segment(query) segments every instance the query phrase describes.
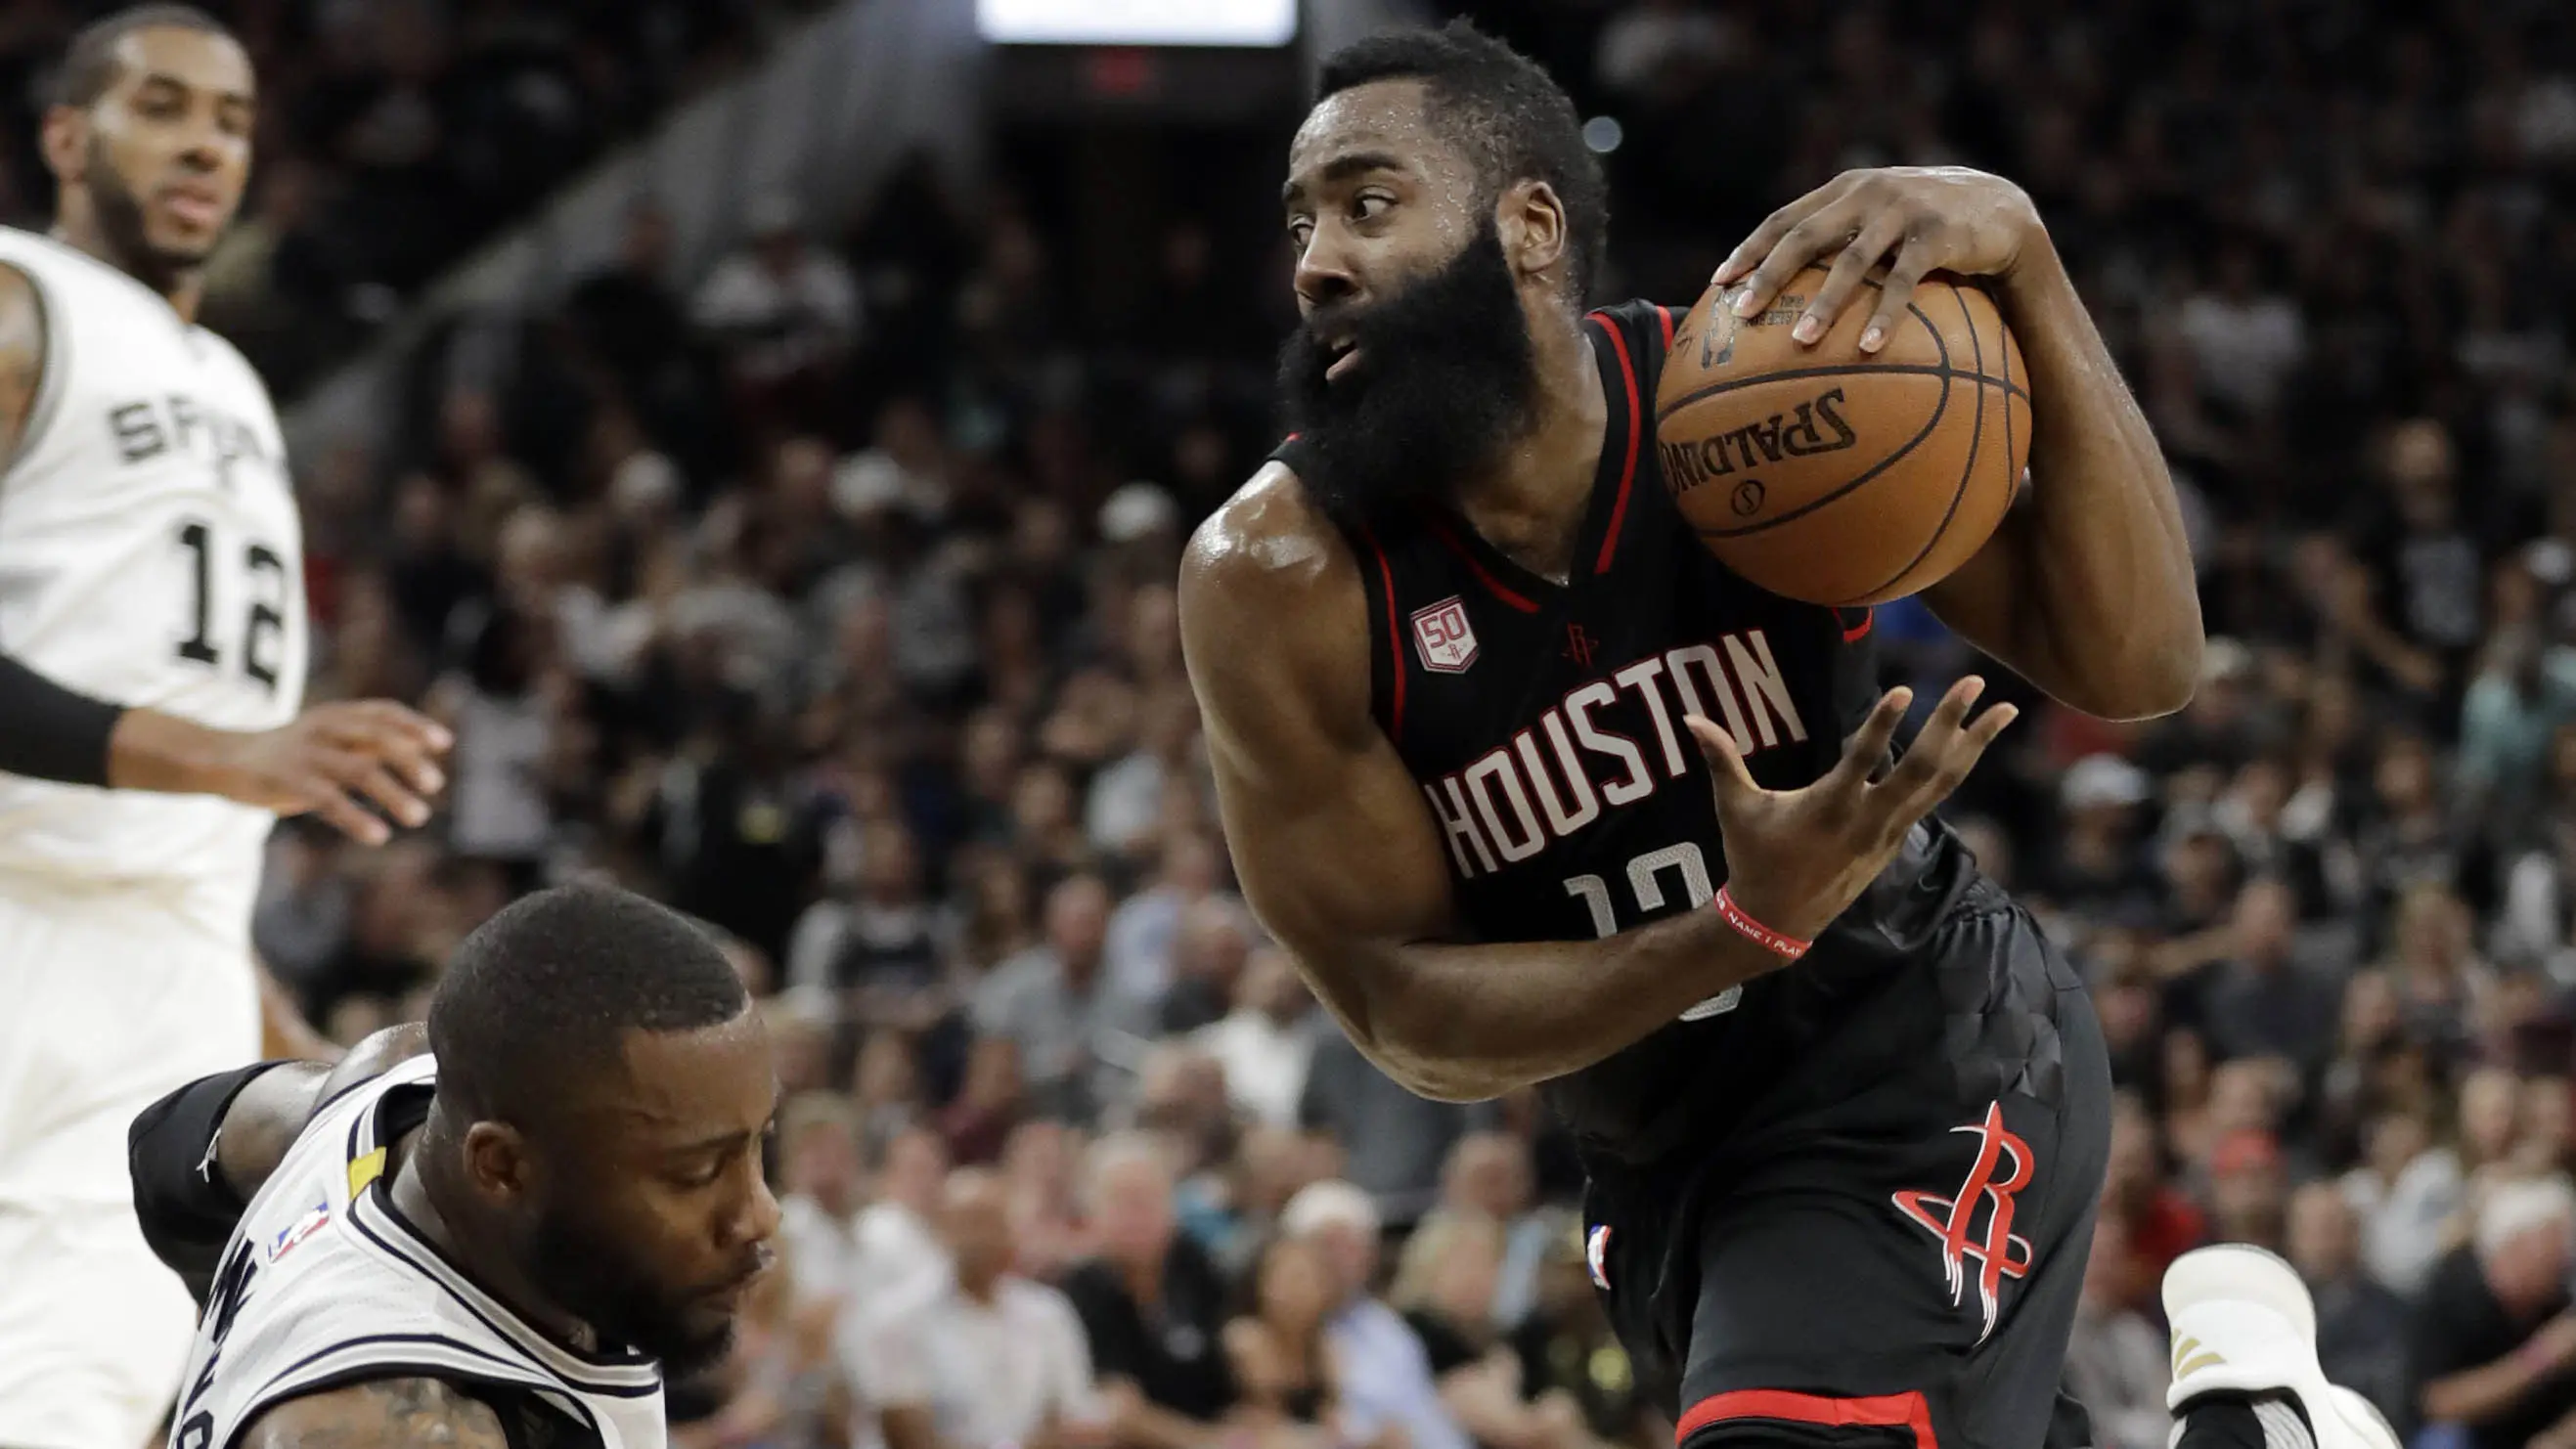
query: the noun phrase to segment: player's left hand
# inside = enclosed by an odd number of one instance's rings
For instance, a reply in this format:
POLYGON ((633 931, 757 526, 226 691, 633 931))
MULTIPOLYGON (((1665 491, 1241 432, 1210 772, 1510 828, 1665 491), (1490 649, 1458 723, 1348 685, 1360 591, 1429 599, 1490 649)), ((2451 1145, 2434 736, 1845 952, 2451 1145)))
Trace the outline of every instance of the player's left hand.
POLYGON ((2012 181, 1961 167, 1895 167, 1848 171, 1775 212, 1730 253, 1711 278, 1713 286, 1743 282, 1731 305, 1737 317, 1755 317, 1798 271, 1832 256, 1828 277, 1791 331, 1795 341, 1810 345, 1825 335, 1873 268, 1888 263, 1878 305, 1858 344, 1865 353, 1879 351, 1904 312, 1915 282, 1935 269, 1968 276, 2008 277, 2044 229, 2029 196, 2012 181))

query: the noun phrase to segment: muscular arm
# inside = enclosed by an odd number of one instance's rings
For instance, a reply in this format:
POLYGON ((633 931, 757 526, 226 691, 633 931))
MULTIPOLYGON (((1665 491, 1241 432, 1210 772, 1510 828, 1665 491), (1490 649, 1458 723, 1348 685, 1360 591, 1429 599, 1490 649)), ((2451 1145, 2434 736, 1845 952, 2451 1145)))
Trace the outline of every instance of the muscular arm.
POLYGON ((1357 569, 1339 535, 1306 504, 1287 469, 1273 465, 1197 532, 1183 563, 1179 595, 1185 657, 1202 708, 1223 822, 1247 899, 1360 1050, 1408 1089, 1441 1100, 1478 1100, 1584 1068, 1641 1039, 1699 1001, 1783 964, 1708 912, 1693 912, 1596 941, 1452 945, 1450 881, 1437 828, 1405 765, 1370 715, 1365 605, 1357 569))
POLYGON ((256 1417, 239 1440, 244 1449, 438 1449, 508 1449, 507 1437, 497 1413, 488 1405, 445 1381, 427 1378, 400 1378, 365 1383, 285 1401, 256 1417))
POLYGON ((2203 636, 2195 576, 2173 485, 2150 426, 2127 389, 2053 247, 2040 231, 1995 294, 2026 356, 2035 414, 2031 443, 2032 490, 1978 555, 1924 595, 1927 603, 1958 632, 2065 704, 2108 719, 2144 718, 2171 712, 2187 703, 2197 683, 2203 636))

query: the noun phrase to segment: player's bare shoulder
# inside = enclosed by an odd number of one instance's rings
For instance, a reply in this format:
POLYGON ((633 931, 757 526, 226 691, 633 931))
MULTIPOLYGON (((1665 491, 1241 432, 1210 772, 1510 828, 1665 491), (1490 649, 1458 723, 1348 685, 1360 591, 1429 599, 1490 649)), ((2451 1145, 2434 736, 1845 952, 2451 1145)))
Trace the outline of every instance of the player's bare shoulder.
POLYGON ((1291 685, 1329 716, 1355 700, 1359 718, 1366 718, 1368 668, 1367 609, 1360 572, 1349 543, 1286 464, 1270 461, 1195 531, 1182 561, 1178 593, 1185 652, 1203 704, 1221 716, 1235 705, 1280 698, 1274 692, 1291 685))
POLYGON ((1349 545, 1286 463, 1270 461, 1195 531, 1183 561, 1181 586, 1185 608, 1192 593, 1218 600, 1257 599, 1262 605, 1308 598, 1319 590, 1328 594, 1338 587, 1356 590, 1360 581, 1349 545))
POLYGON ((508 1449, 508 1437, 495 1409, 441 1379, 414 1377, 368 1382, 290 1400, 262 1413, 240 1438, 241 1449, 508 1449))

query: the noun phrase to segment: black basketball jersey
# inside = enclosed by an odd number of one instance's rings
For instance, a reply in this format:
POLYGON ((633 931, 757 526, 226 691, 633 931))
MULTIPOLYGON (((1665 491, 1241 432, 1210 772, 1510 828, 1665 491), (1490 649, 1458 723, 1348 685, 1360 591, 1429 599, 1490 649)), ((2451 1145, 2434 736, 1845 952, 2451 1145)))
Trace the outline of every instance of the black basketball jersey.
MULTIPOLYGON (((1705 765, 1681 721, 1696 714, 1726 726, 1764 787, 1796 788, 1830 768, 1877 696, 1869 611, 1800 604, 1759 589, 1726 569, 1694 536, 1667 494, 1652 433, 1655 387, 1676 319, 1670 309, 1638 301, 1590 313, 1584 324, 1603 378, 1610 416, 1571 578, 1561 586, 1518 566, 1447 509, 1347 529, 1368 599, 1375 718, 1414 775, 1442 834, 1464 933, 1489 942, 1597 938, 1704 905, 1728 874, 1705 765)), ((1547 1085, 1546 1093, 1588 1146, 1639 1161, 1740 1115, 1789 1062, 1824 1049, 1851 1006, 1853 977, 1888 970, 1974 874, 1956 840, 1936 827, 1918 832, 1897 869, 1902 888, 1872 891, 1799 965, 1702 1002, 1673 1024, 1598 1065, 1547 1085)), ((1274 455, 1295 468, 1302 452, 1293 438, 1274 455)))

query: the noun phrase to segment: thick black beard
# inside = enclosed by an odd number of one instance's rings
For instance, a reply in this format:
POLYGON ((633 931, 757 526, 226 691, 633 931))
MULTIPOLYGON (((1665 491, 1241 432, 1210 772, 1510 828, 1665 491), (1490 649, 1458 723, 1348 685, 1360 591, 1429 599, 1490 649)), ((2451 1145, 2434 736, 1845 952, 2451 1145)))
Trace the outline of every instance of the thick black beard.
POLYGON ((156 292, 168 295, 205 263, 205 256, 174 252, 155 247, 147 237, 141 201, 112 164, 103 139, 92 133, 85 179, 92 212, 113 264, 156 292))
POLYGON ((1374 305, 1320 308, 1290 335, 1280 351, 1278 378, 1284 413, 1312 456, 1299 477, 1320 506, 1344 524, 1373 523, 1427 502, 1445 501, 1527 424, 1536 387, 1534 349, 1511 271, 1490 216, 1453 260, 1374 305), (1348 331, 1363 352, 1355 372, 1329 384, 1324 374, 1336 358, 1321 340, 1348 331))
POLYGON ((660 1286, 652 1273, 599 1231, 550 1206, 538 1219, 529 1236, 527 1267, 537 1285, 553 1303, 592 1327, 605 1343, 623 1344, 659 1360, 667 1379, 684 1378, 723 1359, 734 1338, 734 1321, 729 1315, 714 1331, 693 1331, 686 1323, 686 1304, 660 1286))

